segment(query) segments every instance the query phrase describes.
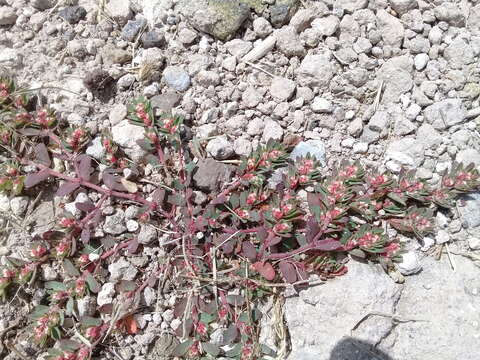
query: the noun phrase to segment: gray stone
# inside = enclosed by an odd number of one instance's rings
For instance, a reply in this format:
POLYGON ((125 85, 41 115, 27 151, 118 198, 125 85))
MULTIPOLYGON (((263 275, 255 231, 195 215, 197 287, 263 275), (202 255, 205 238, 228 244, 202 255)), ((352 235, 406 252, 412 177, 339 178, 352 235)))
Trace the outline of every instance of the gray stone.
POLYGON ((375 113, 370 120, 368 124, 368 127, 373 131, 375 131, 381 133, 386 130, 387 130, 390 122, 390 118, 387 112, 385 111, 376 111, 375 113))
POLYGON ((303 157, 308 154, 312 155, 320 162, 322 166, 326 166, 326 151, 325 144, 320 140, 309 140, 298 143, 292 151, 289 157, 295 161, 299 157, 303 157))
POLYGON ((461 99, 448 99, 441 101, 437 102, 430 106, 424 109, 424 116, 426 121, 430 124, 436 129, 442 130, 463 122, 466 116, 466 111, 463 105, 461 99))
MULTIPOLYGON (((376 131, 370 130, 372 129, 368 126, 366 127, 364 127, 361 135, 360 140, 369 144, 376 142, 380 139, 380 133, 376 131)), ((359 119, 360 121, 362 120, 360 119, 359 119)))
POLYGON ((422 124, 417 130, 417 140, 421 142, 426 149, 431 148, 435 148, 442 143, 442 136, 432 125, 428 124, 422 124))
POLYGON ((390 5, 394 11, 401 16, 402 15, 413 9, 418 7, 418 3, 417 0, 391 0, 389 1, 390 5))
POLYGON ((166 93, 158 95, 155 96, 151 98, 151 104, 154 109, 158 109, 158 111, 163 112, 169 113, 172 109, 178 105, 181 99, 180 95, 174 92, 166 92, 166 93))
POLYGON ((451 67, 456 69, 460 69, 464 66, 475 62, 476 57, 471 45, 467 43, 463 38, 457 37, 448 45, 445 49, 443 53, 445 59, 449 61, 451 67))
POLYGON ((270 15, 270 19, 271 23, 275 26, 280 26, 288 22, 293 16, 297 10, 300 4, 300 0, 276 0, 274 4, 269 7, 270 15))
POLYGON ((266 37, 272 33, 273 29, 269 21, 262 17, 257 17, 253 22, 253 29, 255 33, 258 37, 262 38, 266 37))
POLYGON ((198 37, 197 32, 194 31, 188 28, 184 28, 180 30, 178 34, 178 37, 181 43, 185 45, 189 45, 196 41, 198 37))
POLYGON ((399 271, 404 275, 412 275, 417 273, 422 270, 422 267, 415 252, 416 251, 408 251, 402 255, 402 260, 398 265, 399 271))
POLYGON ((332 15, 331 15, 324 17, 315 19, 312 23, 312 28, 318 31, 321 35, 326 36, 332 36, 338 29, 340 24, 340 20, 336 16, 332 15))
POLYGON ((207 88, 210 86, 215 86, 219 85, 221 81, 220 77, 218 73, 214 71, 202 70, 200 70, 197 74, 195 78, 198 83, 199 84, 204 87, 207 88))
POLYGON ((255 108, 263 99, 263 97, 258 90, 257 91, 254 87, 250 86, 243 92, 242 97, 242 101, 246 108, 255 108))
POLYGON ((193 180, 196 187, 205 192, 210 193, 220 190, 225 183, 229 182, 233 174, 233 170, 231 166, 226 165, 211 158, 209 158, 199 162, 198 167, 193 177, 193 180))
POLYGON ((461 9, 455 4, 450 2, 445 2, 440 5, 434 8, 434 13, 437 19, 441 21, 444 21, 448 23, 453 26, 461 27, 465 26, 465 16, 461 9))
POLYGON ((292 18, 290 21, 290 26, 292 26, 299 33, 300 33, 310 26, 312 20, 316 17, 316 13, 310 9, 300 9, 292 18))
POLYGON ((108 270, 110 274, 110 280, 112 281, 125 280, 130 281, 134 280, 138 270, 128 261, 122 257, 120 259, 112 263, 108 266, 108 270))
POLYGON ((54 1, 52 0, 31 0, 30 4, 31 2, 32 7, 41 11, 51 8, 54 4, 54 1))
POLYGON ((361 86, 365 85, 368 80, 368 71, 364 69, 358 68, 354 69, 352 69, 344 73, 345 78, 353 85, 357 87, 361 87, 361 86))
POLYGON ((248 5, 237 0, 198 0, 194 1, 188 0, 182 0, 177 4, 177 8, 197 30, 210 34, 221 40, 228 40, 233 36, 250 14, 250 10, 248 5))
POLYGON ((135 75, 127 73, 118 79, 117 84, 118 88, 121 89, 128 89, 135 83, 136 79, 135 75))
POLYGON ((464 225, 469 228, 474 228, 480 226, 480 192, 476 192, 474 193, 468 194, 461 197, 461 202, 457 204, 465 206, 458 206, 459 211, 464 225))
POLYGON ((125 216, 123 210, 118 209, 114 214, 110 216, 106 216, 104 225, 103 226, 103 230, 108 234, 115 235, 119 235, 126 231, 127 230, 124 221, 125 216))
POLYGON ((122 147, 125 152, 131 159, 135 161, 139 161, 145 155, 145 151, 138 145, 137 141, 145 138, 144 131, 144 127, 131 124, 128 120, 124 120, 112 127, 111 131, 112 133, 112 138, 115 143, 122 147))
POLYGON ((0 6, 0 26, 9 25, 14 25, 17 19, 17 16, 13 8, 5 6, 0 6))
POLYGON ((235 153, 239 156, 249 156, 252 151, 252 141, 249 139, 244 137, 240 137, 234 140, 234 147, 235 153))
POLYGON ((392 359, 420 359, 424 360, 455 359, 473 360, 477 358, 478 340, 474 337, 465 334, 476 334, 478 330, 478 323, 472 320, 472 314, 480 313, 480 304, 478 300, 478 269, 472 261, 464 257, 450 254, 456 264, 454 272, 447 261, 437 261, 432 257, 426 256, 422 259, 423 271, 418 275, 409 277, 402 292, 401 298, 396 307, 395 315, 400 317, 421 320, 408 322, 396 327, 392 332, 382 343, 387 347, 392 344, 388 352, 392 359), (433 306, 433 302, 425 299, 442 299, 433 306))
POLYGON ((356 118, 351 121, 347 128, 348 133, 353 136, 358 136, 362 133, 363 127, 363 122, 361 118, 356 118))
POLYGON ((155 240, 156 239, 158 239, 158 233, 156 229, 152 226, 148 224, 142 224, 138 236, 138 242, 142 244, 148 244, 155 240))
POLYGON ((150 31, 143 33, 140 39, 144 49, 154 48, 158 48, 163 47, 166 43, 164 33, 158 30, 152 30, 154 31, 150 31))
POLYGON ((286 101, 290 99, 293 95, 295 91, 296 86, 295 82, 289 79, 282 77, 277 76, 273 78, 270 88, 270 95, 277 100, 282 101, 286 101))
POLYGON ((178 91, 185 91, 190 87, 191 81, 189 74, 185 70, 179 66, 168 66, 164 71, 162 77, 166 84, 170 87, 178 91))
POLYGON ((110 16, 121 25, 126 24, 128 20, 132 17, 133 13, 130 7, 130 0, 110 0, 106 7, 107 14, 110 16))
POLYGON ((224 134, 215 138, 209 141, 206 147, 207 152, 214 158, 218 160, 224 160, 228 159, 234 155, 234 151, 232 143, 231 143, 224 134))
POLYGON ((410 120, 415 120, 420 113, 421 112, 421 108, 418 104, 412 103, 407 109, 405 113, 406 117, 410 120))
POLYGON ((403 165, 409 166, 413 166, 418 167, 423 160, 423 157, 425 149, 423 143, 416 139, 411 137, 401 139, 392 141, 387 147, 385 155, 387 159, 391 159, 403 165))
POLYGON ((305 49, 302 44, 300 40, 299 36, 294 28, 290 26, 286 26, 288 27, 284 27, 277 32, 276 37, 277 41, 276 42, 277 47, 282 53, 288 57, 299 56, 303 56, 305 53, 305 49))
POLYGON ((404 35, 404 30, 403 25, 400 20, 391 15, 387 12, 382 9, 377 11, 377 24, 378 28, 382 29, 381 35, 385 45, 396 47, 400 47, 403 41, 404 35))
POLYGON ((246 55, 252 48, 253 46, 251 42, 245 41, 241 39, 234 39, 225 43, 225 46, 230 54, 237 57, 237 59, 239 59, 246 55))
POLYGON ((133 42, 136 38, 139 33, 146 24, 147 23, 145 19, 142 18, 138 20, 128 20, 127 24, 124 26, 121 33, 121 37, 125 40, 131 42, 133 42))
POLYGON ((310 86, 327 87, 329 84, 335 73, 335 66, 330 62, 331 56, 330 52, 326 52, 322 54, 312 55, 306 55, 299 67, 295 72, 298 82, 303 86, 310 86))
POLYGON ((384 91, 382 97, 382 103, 386 104, 398 102, 401 95, 411 90, 413 83, 412 75, 411 75, 413 68, 413 61, 411 57, 407 56, 400 56, 388 60, 380 69, 377 73, 378 79, 384 81, 384 91))
POLYGON ((108 65, 114 64, 118 64, 122 65, 130 61, 132 57, 131 53, 126 50, 117 48, 109 43, 102 48, 100 52, 102 57, 103 62, 108 65))
POLYGON ((0 212, 4 213, 8 213, 10 210, 10 201, 8 195, 5 193, 1 192, 0 195, 0 212))
POLYGON ((358 153, 363 154, 367 153, 368 151, 369 146, 368 143, 363 142, 359 142, 354 144, 352 150, 354 153, 358 153))
MULTIPOLYGON (((374 312, 391 314, 395 312, 395 304, 400 299, 401 287, 393 282, 378 266, 363 264, 353 261, 349 261, 347 274, 329 281, 319 286, 315 286, 301 291, 298 297, 290 297, 285 300, 285 318, 289 331, 291 339, 292 352, 288 358, 290 360, 334 360, 330 355, 337 344, 347 333, 359 340, 374 344, 378 344, 384 336, 387 336, 394 326, 390 319, 382 317, 371 317, 364 321, 357 329, 351 331, 362 317, 374 312)), ((370 357, 358 358, 358 352, 351 357, 335 357, 335 359, 363 360, 372 359, 370 351, 370 357)))
POLYGON ((346 12, 349 13, 353 13, 359 10, 365 9, 366 8, 368 4, 368 0, 337 0, 336 3, 337 6, 342 9, 346 12))
POLYGON ((402 115, 398 114, 395 119, 394 132, 395 136, 396 135, 402 136, 410 134, 416 130, 416 127, 414 123, 413 123, 402 115))
POLYGON ((86 9, 80 6, 69 6, 59 11, 58 15, 66 21, 71 24, 75 24, 86 17, 87 14, 86 9))

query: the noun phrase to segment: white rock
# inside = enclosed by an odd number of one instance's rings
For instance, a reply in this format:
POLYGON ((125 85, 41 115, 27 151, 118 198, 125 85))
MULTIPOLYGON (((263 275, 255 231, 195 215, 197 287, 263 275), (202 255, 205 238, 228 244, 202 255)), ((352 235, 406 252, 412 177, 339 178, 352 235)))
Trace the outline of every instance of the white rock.
POLYGON ((421 54, 417 54, 414 59, 414 63, 415 69, 419 71, 423 70, 426 66, 429 60, 429 56, 428 55, 424 53, 419 53, 421 54))
POLYGON ((10 211, 10 202, 8 197, 5 193, 1 192, 0 195, 0 212, 2 212, 6 213, 10 211))
POLYGON ((433 238, 429 237, 424 237, 423 240, 423 245, 421 249, 423 252, 428 251, 431 247, 435 245, 435 240, 433 238))
POLYGON ((270 93, 272 97, 280 101, 286 101, 290 99, 295 91, 296 85, 294 81, 289 79, 277 76, 272 81, 270 88, 270 93))
POLYGON ((468 244, 470 249, 473 250, 480 250, 480 238, 474 237, 469 237, 468 240, 468 244))
POLYGON ((110 111, 109 116, 109 120, 111 125, 114 126, 121 122, 123 120, 124 120, 127 115, 127 107, 123 104, 115 104, 110 111))
POLYGON ((237 57, 237 58, 241 58, 247 54, 252 48, 253 46, 251 42, 246 41, 239 39, 233 39, 233 40, 226 42, 225 45, 227 49, 230 54, 237 57))
POLYGON ((387 161, 385 164, 386 168, 390 171, 395 174, 398 174, 401 170, 401 165, 394 161, 387 161))
POLYGON ((112 135, 113 141, 123 148, 126 154, 130 156, 134 161, 138 161, 145 155, 145 151, 137 144, 137 140, 144 139, 144 129, 143 127, 131 124, 128 120, 124 120, 112 127, 112 135))
POLYGON ((232 144, 225 135, 223 135, 210 140, 206 147, 207 152, 214 158, 218 160, 225 160, 229 158, 234 155, 234 149, 232 144))
POLYGON ((327 99, 320 97, 316 97, 311 105, 312 110, 317 113, 331 113, 333 110, 333 106, 332 102, 327 99))
POLYGON ((262 136, 262 141, 266 143, 269 139, 273 139, 274 140, 279 141, 282 139, 283 135, 283 129, 276 121, 269 119, 265 121, 265 125, 262 136))
POLYGON ((439 228, 441 229, 445 229, 447 228, 449 223, 449 220, 442 212, 438 211, 436 217, 436 222, 439 228))
POLYGON ((254 48, 245 55, 242 59, 242 61, 248 61, 253 62, 258 60, 262 58, 266 55, 271 52, 275 45, 277 40, 276 36, 274 34, 261 41, 260 43, 256 44, 254 48))
POLYGON ((126 225, 128 232, 136 232, 139 228, 139 223, 137 221, 133 220, 127 220, 126 225))
POLYGON ((12 198, 10 201, 10 208, 14 215, 19 216, 23 215, 24 213, 27 209, 29 202, 29 198, 26 196, 19 196, 12 198))
POLYGON ((368 143, 362 142, 358 142, 353 145, 353 152, 356 153, 364 154, 367 153, 368 149, 368 143))
POLYGON ((330 36, 334 34, 337 30, 340 24, 340 20, 335 16, 333 15, 329 15, 329 16, 318 18, 313 21, 311 25, 313 29, 318 31, 321 35, 326 36, 330 36))
POLYGON ((86 154, 98 160, 101 160, 104 156, 106 151, 102 143, 102 139, 101 137, 97 137, 92 140, 91 144, 87 147, 86 152, 86 154))
POLYGON ((450 239, 450 237, 447 231, 443 230, 439 230, 437 234, 435 239, 437 244, 442 244, 447 243, 450 239))
POLYGON ((97 299, 97 303, 100 307, 101 306, 113 303, 113 298, 115 294, 115 288, 114 284, 109 282, 110 283, 105 283, 98 294, 97 299))
POLYGON ((107 13, 110 16, 115 20, 122 25, 126 24, 128 20, 132 17, 133 14, 130 8, 130 0, 110 0, 106 7, 107 13))
POLYGON ((412 121, 415 120, 420 113, 421 112, 421 108, 418 104, 414 103, 407 108, 407 109, 405 113, 406 117, 410 120, 412 121))
POLYGON ((410 275, 418 273, 422 268, 421 264, 419 263, 418 258, 415 252, 413 251, 408 251, 408 252, 402 255, 402 262, 398 264, 399 270, 403 275, 410 275))

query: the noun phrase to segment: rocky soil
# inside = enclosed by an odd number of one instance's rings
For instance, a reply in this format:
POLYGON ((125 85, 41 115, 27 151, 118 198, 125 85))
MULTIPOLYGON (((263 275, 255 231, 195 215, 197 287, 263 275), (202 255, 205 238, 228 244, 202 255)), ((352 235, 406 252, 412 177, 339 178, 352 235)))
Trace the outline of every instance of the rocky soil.
MULTIPOLYGON (((456 161, 480 165, 480 1, 407 0, 226 0, 0 0, 0 67, 31 89, 73 126, 86 126, 93 135, 87 153, 99 159, 104 151, 98 136, 104 131, 110 131, 114 140, 134 162, 144 155, 136 140, 143 137, 143 129, 127 122, 127 102, 140 95, 148 97, 158 111, 172 111, 185 117, 193 134, 200 140, 208 157, 195 176, 196 186, 206 194, 230 176, 228 167, 218 161, 238 158, 270 139, 287 142, 299 135, 303 140, 296 151, 312 151, 329 169, 341 158, 358 159, 364 164, 399 172, 402 167, 416 169, 417 176, 434 186, 456 161)), ((375 266, 351 262, 349 274, 320 286, 289 295, 284 310, 293 349, 288 360, 381 358, 371 346, 395 359, 429 360, 478 359, 480 340, 480 192, 461 199, 454 210, 437 214, 437 235, 421 240, 405 239, 409 250, 400 266, 404 284, 396 283, 375 266), (331 355, 332 349, 347 336, 363 343, 344 355, 331 355)), ((140 256, 120 259, 109 267, 110 281, 95 298, 88 299, 85 309, 112 302, 113 285, 117 280, 135 278, 136 270, 158 256, 157 231, 136 222, 134 205, 123 211, 112 205, 103 210, 108 217, 96 236, 138 233, 142 243, 153 245, 140 256)), ((104 358, 139 359, 160 359, 170 340, 166 335, 176 326, 169 298, 161 299, 150 289, 145 292, 145 302, 155 310, 136 315, 142 332, 121 340, 115 352, 107 352, 104 358)), ((59 203, 46 193, 34 204, 34 198, 0 196, 1 227, 7 229, 0 244, 0 256, 16 254, 18 241, 25 241, 25 232, 39 232, 50 227, 59 203)), ((8 305, 0 305, 0 334, 29 310, 8 305)), ((55 269, 43 268, 42 275, 46 280, 56 279, 55 269)), ((28 339, 18 338, 18 349, 28 349, 28 339)), ((4 359, 20 358, 13 352, 4 359)), ((64 205, 75 210, 74 202, 64 205)))

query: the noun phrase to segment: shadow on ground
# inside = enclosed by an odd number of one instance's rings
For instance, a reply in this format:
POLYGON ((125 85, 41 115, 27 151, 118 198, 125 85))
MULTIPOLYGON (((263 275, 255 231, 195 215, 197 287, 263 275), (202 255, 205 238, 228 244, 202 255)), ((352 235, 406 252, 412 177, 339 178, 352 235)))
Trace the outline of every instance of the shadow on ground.
POLYGON ((372 344, 353 338, 349 337, 345 337, 340 340, 332 350, 330 356, 329 360, 395 360, 384 352, 374 348, 372 344))

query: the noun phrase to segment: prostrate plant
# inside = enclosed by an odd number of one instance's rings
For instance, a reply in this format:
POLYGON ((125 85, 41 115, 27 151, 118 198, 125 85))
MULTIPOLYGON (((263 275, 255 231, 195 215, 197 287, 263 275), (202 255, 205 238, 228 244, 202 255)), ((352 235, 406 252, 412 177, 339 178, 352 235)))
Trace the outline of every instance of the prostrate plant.
MULTIPOLYGON (((89 138, 86 129, 65 127, 51 111, 32 108, 32 101, 22 95, 8 79, 0 81, 1 142, 11 161, 3 167, 0 183, 1 189, 14 196, 43 182, 48 186, 58 186, 57 197, 85 191, 91 200, 75 204, 82 214, 79 219, 67 213, 58 220, 55 228, 33 237, 29 256, 22 259, 4 257, 0 281, 0 296, 4 298, 19 286, 47 288, 48 296, 32 315, 33 338, 41 345, 49 347, 51 358, 57 360, 85 360, 91 357, 99 343, 106 342, 113 331, 135 334, 137 330, 133 314, 138 308, 143 290, 148 286, 176 293, 175 316, 182 324, 175 329, 180 342, 173 355, 185 358, 211 359, 220 356, 235 359, 260 359, 276 355, 273 350, 258 343, 260 312, 258 308, 260 299, 285 286, 308 286, 310 274, 318 274, 323 280, 346 273, 348 255, 382 263, 386 269, 394 269, 394 261, 401 258, 402 245, 390 229, 420 237, 433 231, 435 205, 449 208, 458 194, 471 191, 480 185, 479 175, 473 166, 455 166, 437 189, 432 189, 405 170, 398 176, 366 170, 358 163, 342 163, 330 176, 322 176, 324 170, 312 155, 290 160, 287 148, 270 141, 242 161, 233 180, 203 202, 196 200, 192 178, 198 159, 193 158, 183 134, 182 118, 169 115, 157 117, 148 101, 140 98, 131 105, 129 116, 133 123, 145 127, 145 138, 139 143, 149 154, 144 158, 154 166, 158 187, 149 193, 142 193, 142 185, 120 175, 130 164, 108 136, 104 136, 105 157, 99 165, 83 152, 89 138), (98 308, 94 317, 78 316, 78 300, 91 293, 97 293, 106 281, 101 270, 118 255, 128 256, 143 251, 136 237, 120 237, 114 241, 92 237, 94 230, 102 221, 102 207, 109 198, 142 205, 138 220, 154 224, 162 229, 161 245, 168 255, 133 281, 119 281, 117 303, 98 308), (60 281, 43 282, 36 277, 38 266, 49 263, 61 264, 64 270, 60 281), (281 181, 273 185, 273 173, 282 173, 281 181), (211 339, 214 332, 222 332, 222 341, 211 339), (172 286, 165 290, 166 278, 172 286), (60 163, 65 163, 67 170, 62 171, 60 163)), ((132 172, 142 172, 143 167, 135 167, 132 172)))

